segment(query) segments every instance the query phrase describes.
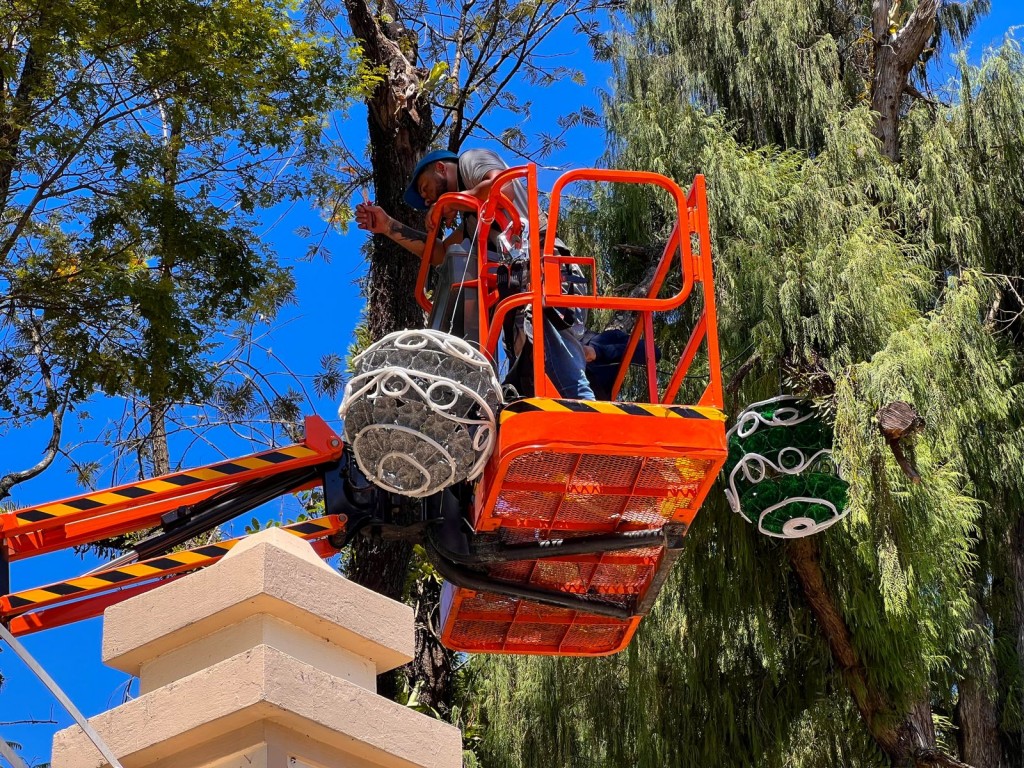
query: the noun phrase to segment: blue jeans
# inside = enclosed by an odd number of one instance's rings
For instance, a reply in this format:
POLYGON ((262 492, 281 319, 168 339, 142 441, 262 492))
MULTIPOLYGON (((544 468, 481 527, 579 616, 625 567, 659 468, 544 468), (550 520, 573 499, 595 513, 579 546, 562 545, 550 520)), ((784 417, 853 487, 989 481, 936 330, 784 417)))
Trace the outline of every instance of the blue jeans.
POLYGON ((549 320, 544 318, 544 349, 546 372, 564 399, 594 400, 595 396, 585 373, 586 365, 583 346, 570 328, 562 331, 557 330, 549 320))

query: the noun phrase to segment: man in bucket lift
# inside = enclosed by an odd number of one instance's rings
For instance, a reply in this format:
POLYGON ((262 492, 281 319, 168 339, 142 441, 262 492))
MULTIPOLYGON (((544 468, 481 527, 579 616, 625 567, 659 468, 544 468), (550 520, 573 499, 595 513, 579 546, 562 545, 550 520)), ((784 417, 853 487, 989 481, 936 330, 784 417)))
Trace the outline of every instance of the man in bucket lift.
MULTIPOLYGON (((405 202, 417 210, 427 211, 426 225, 430 228, 440 219, 447 221, 452 214, 433 205, 446 192, 460 191, 486 201, 495 177, 508 167, 498 155, 490 150, 474 149, 458 154, 443 150, 433 151, 424 156, 415 167, 411 182, 404 195, 405 202)), ((562 314, 545 315, 543 324, 546 371, 563 398, 593 400, 595 395, 585 374, 586 362, 594 358, 594 349, 585 349, 580 340, 585 328, 577 314, 570 311, 562 314)), ((387 237, 415 255, 423 256, 427 234, 395 220, 379 206, 366 202, 356 206, 355 217, 359 228, 387 237)), ((475 216, 464 214, 462 225, 444 240, 432 243, 432 263, 439 264, 449 246, 471 239, 476 228, 475 216)), ((522 180, 516 180, 506 187, 525 226, 528 221, 527 191, 522 180)), ((514 354, 522 360, 522 340, 514 341, 514 354)), ((521 330, 527 337, 532 338, 531 323, 526 322, 521 330)), ((541 239, 546 226, 546 215, 540 212, 541 239)), ((565 247, 557 239, 556 247, 565 247)))

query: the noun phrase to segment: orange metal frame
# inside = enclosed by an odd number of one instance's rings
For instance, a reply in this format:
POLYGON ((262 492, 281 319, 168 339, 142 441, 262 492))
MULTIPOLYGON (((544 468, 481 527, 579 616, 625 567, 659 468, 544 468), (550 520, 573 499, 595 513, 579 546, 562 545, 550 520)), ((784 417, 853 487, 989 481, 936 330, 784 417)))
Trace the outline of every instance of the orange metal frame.
POLYGON ((99 492, 84 494, 33 508, 24 508, 0 515, 0 542, 10 561, 87 543, 155 526, 166 512, 204 500, 230 487, 293 469, 322 464, 339 459, 343 448, 342 440, 319 417, 307 417, 305 424, 305 439, 303 443, 253 454, 244 457, 120 486, 99 492))
MULTIPOLYGON (((23 508, 0 515, 0 565, 3 584, 7 587, 9 562, 155 527, 167 512, 192 505, 257 480, 338 461, 343 453, 343 441, 318 417, 306 418, 304 442, 96 492, 88 493, 31 508, 23 508)), ((168 556, 54 585, 51 593, 44 587, 16 595, 0 595, 0 617, 16 635, 60 625, 98 614, 108 605, 147 590, 183 572, 207 565, 220 558, 207 553, 189 557, 187 553, 174 553, 168 556), (137 585, 138 581, 159 578, 152 584, 137 585), (32 603, 26 608, 19 600, 32 603)), ((334 528, 310 524, 296 524, 294 532, 311 539, 321 539, 344 528, 343 516, 330 516, 334 528), (297 529, 304 527, 311 529, 305 534, 297 529)), ((315 487, 317 480, 292 487, 293 492, 315 487)), ((325 555, 329 553, 322 540, 315 544, 325 555)))
MULTIPOLYGON (((486 201, 459 192, 443 196, 437 205, 472 212, 479 218, 476 240, 477 277, 460 285, 477 290, 481 350, 496 361, 504 317, 527 304, 538 319, 549 306, 634 312, 636 320, 608 402, 564 400, 545 374, 544 334, 535 334, 532 356, 537 396, 513 403, 500 413, 496 449, 486 467, 468 514, 477 533, 551 543, 578 536, 613 536, 634 530, 676 530, 671 541, 678 542, 710 488, 726 456, 722 389, 704 178, 698 176, 686 195, 668 178, 645 172, 582 169, 562 175, 552 190, 546 235, 541 243, 537 169, 533 165, 505 170, 495 178, 486 201), (553 247, 564 188, 578 182, 653 184, 669 193, 677 211, 677 222, 646 295, 638 297, 600 295, 595 257, 555 255, 553 247), (659 384, 654 335, 656 313, 677 310, 697 288, 703 303, 688 340, 664 389, 659 384), (488 253, 488 234, 493 223, 505 225, 505 235, 529 254, 530 283, 527 291, 501 299, 488 253), (710 379, 695 405, 675 405, 681 385, 702 345, 706 349, 710 379), (629 403, 617 401, 634 353, 644 343, 645 400, 629 403), (590 292, 584 295, 562 294, 562 267, 569 263, 591 271, 590 292), (519 179, 527 186, 529 243, 523 243, 521 217, 502 190, 519 179), (677 264, 681 285, 673 296, 660 296, 677 264)), ((569 655, 605 655, 622 649, 629 642, 679 549, 665 537, 659 545, 559 556, 555 547, 527 559, 492 562, 485 567, 487 581, 464 579, 485 591, 447 585, 444 592, 442 642, 458 650, 569 655), (551 604, 544 603, 553 592, 561 596, 551 604)), ((0 515, 0 567, 11 561, 158 525, 165 514, 263 478, 340 460, 343 442, 321 419, 310 417, 303 443, 0 515)), ((234 542, 154 558, 0 598, 0 618, 18 635, 96 615, 109 605, 217 560, 234 542)), ((329 537, 345 528, 343 514, 292 526, 324 555, 334 552, 329 537)), ((425 289, 434 247, 425 250, 417 279, 416 300, 426 311, 432 308, 425 289)), ((305 483, 309 474, 298 473, 294 483, 305 483)), ((426 241, 436 242, 437 226, 426 241)))
MULTIPOLYGON (((697 175, 687 195, 671 180, 656 173, 603 169, 581 169, 564 173, 553 186, 543 250, 540 243, 537 170, 534 164, 504 170, 493 180, 490 195, 485 202, 461 192, 443 194, 436 204, 477 213, 481 232, 485 234, 500 209, 508 215, 515 213, 502 189, 517 179, 527 183, 529 211, 530 290, 501 300, 485 279, 479 303, 480 349, 495 360, 505 315, 517 308, 532 303, 534 316, 539 317, 546 306, 627 311, 638 313, 627 351, 619 368, 612 396, 617 398, 637 346, 642 339, 646 345, 647 402, 668 404, 674 402, 682 382, 702 342, 706 342, 710 380, 697 404, 721 409, 724 405, 712 271, 710 231, 707 213, 705 177, 697 175), (564 187, 581 182, 649 184, 669 192, 677 208, 677 223, 659 261, 655 277, 645 297, 599 296, 594 257, 554 255, 554 244, 564 187), (701 284, 703 309, 665 390, 659 393, 653 335, 653 314, 677 309, 689 299, 696 282, 701 284), (564 295, 561 290, 561 265, 575 264, 592 269, 591 292, 588 296, 564 295), (673 296, 658 298, 673 266, 678 261, 683 284, 673 296), (696 236, 700 250, 693 252, 692 237, 696 236)), ((426 252, 421 262, 416 289, 417 302, 429 312, 432 305, 424 292, 431 260, 426 252)), ((477 276, 488 275, 487 237, 477 236, 477 276)), ((533 371, 544 371, 544 343, 540 333, 533 343, 533 371)), ((560 397, 546 376, 536 375, 536 397, 560 397)), ((441 221, 427 234, 427 243, 436 242, 441 221)), ((472 287, 481 287, 479 276, 472 287)))
POLYGON ((534 515, 537 498, 525 499, 517 515, 500 514, 501 498, 508 500, 510 494, 558 494, 597 504, 601 497, 617 497, 624 503, 636 495, 658 500, 666 516, 660 521, 690 524, 725 460, 724 417, 709 409, 692 410, 701 416, 682 423, 667 418, 653 418, 649 426, 646 418, 637 415, 542 411, 519 414, 502 422, 498 434, 498 443, 480 486, 473 522, 476 531, 492 531, 504 526, 535 527, 552 536, 555 530, 580 530, 594 533, 652 527, 656 521, 631 522, 628 515, 613 516, 601 521, 558 522, 534 515), (656 487, 639 482, 645 466, 659 461, 694 470, 703 466, 699 479, 695 477, 693 483, 669 483, 656 487), (516 466, 540 456, 567 457, 570 463, 556 472, 556 465, 550 461, 550 478, 542 483, 514 475, 516 466), (617 457, 636 466, 613 480, 611 472, 585 472, 586 479, 578 479, 577 471, 582 457, 617 457), (674 433, 675 439, 666 442, 666 433, 674 433))
MULTIPOLYGON (((644 343, 644 398, 634 403, 565 401, 545 373, 544 334, 534 334, 532 357, 536 396, 501 414, 497 446, 478 486, 471 522, 476 531, 527 530, 538 539, 690 524, 726 457, 723 401, 705 181, 698 175, 686 195, 672 180, 649 172, 580 169, 562 175, 553 186, 543 244, 541 240, 537 168, 532 165, 505 170, 492 181, 490 197, 482 202, 463 194, 451 195, 451 202, 478 214, 480 223, 476 245, 480 348, 495 361, 505 316, 520 307, 530 305, 535 319, 549 306, 634 312, 635 322, 613 386, 612 401, 617 401, 638 344, 644 343), (678 220, 657 265, 653 281, 645 296, 628 297, 599 295, 595 257, 555 255, 554 249, 562 196, 567 185, 582 182, 646 184, 665 190, 674 202, 678 220), (524 292, 500 299, 490 278, 486 232, 504 188, 516 180, 527 187, 530 283, 524 292), (691 298, 697 289, 703 302, 689 338, 665 387, 659 386, 654 334, 656 313, 675 311, 691 298), (709 381, 693 407, 675 406, 681 385, 702 346, 706 349, 709 381), (578 265, 591 275, 589 295, 562 294, 562 266, 578 265), (680 287, 672 296, 660 295, 677 267, 680 287)), ((602 655, 622 650, 632 637, 640 618, 611 619, 571 610, 457 588, 448 588, 442 640, 451 648, 497 652, 602 655)), ((539 572, 574 574, 582 565, 578 557, 524 563, 527 569, 492 569, 494 579, 529 586, 539 572)), ((642 598, 657 590, 655 570, 670 567, 672 558, 658 556, 658 564, 633 591, 642 598)), ((416 295, 422 306, 429 307, 424 291, 429 264, 424 258, 416 295)), ((567 575, 565 583, 545 585, 572 594, 581 587, 567 575)), ((437 238, 437 228, 427 235, 430 244, 437 238)))
MULTIPOLYGON (((65 625, 99 615, 111 605, 147 591, 187 573, 216 563, 245 536, 214 544, 88 574, 84 576, 0 597, 0 618, 16 636, 65 625)), ((339 551, 327 541, 329 537, 344 530, 346 522, 345 516, 332 515, 281 527, 286 531, 309 541, 319 556, 328 558, 339 551)))

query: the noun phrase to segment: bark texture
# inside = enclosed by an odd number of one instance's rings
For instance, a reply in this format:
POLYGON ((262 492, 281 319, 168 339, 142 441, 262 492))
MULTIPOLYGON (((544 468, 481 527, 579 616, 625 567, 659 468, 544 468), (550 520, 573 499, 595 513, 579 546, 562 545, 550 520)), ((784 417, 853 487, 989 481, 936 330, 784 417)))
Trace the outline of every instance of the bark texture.
MULTIPOLYGON (((1024 671, 1024 513, 1018 512, 1016 522, 1011 530, 1009 555, 1013 594, 1012 620, 1014 624, 1017 669, 1024 671)), ((1017 736, 1012 743, 1005 745, 1005 754, 1011 757, 1009 764, 1015 768, 1024 768, 1024 741, 1017 736)), ((1024 712, 1024 685, 1018 680, 1016 688, 1011 688, 1010 696, 1016 696, 1018 700, 1014 702, 1008 702, 1006 706, 1024 712)))
MULTIPOLYGON (((981 655, 985 650, 981 647, 971 648, 967 676, 959 685, 959 696, 956 713, 960 754, 964 761, 978 768, 1004 768, 1007 764, 1003 762, 1000 742, 996 704, 992 697, 998 689, 998 683, 990 659, 986 659, 981 655)), ((975 632, 985 633, 988 621, 980 601, 975 603, 975 632)))
POLYGON ((890 159, 896 160, 899 152, 899 126, 903 96, 907 88, 907 78, 933 35, 941 0, 921 0, 901 27, 892 0, 874 0, 872 4, 872 34, 874 42, 874 67, 871 98, 872 109, 878 114, 875 133, 881 142, 883 151, 890 159))
POLYGON ((962 768, 965 764, 937 748, 930 704, 926 691, 907 711, 897 712, 886 693, 871 682, 866 666, 858 653, 849 627, 826 581, 821 565, 818 544, 811 536, 790 542, 787 549, 790 561, 805 597, 829 646, 833 660, 840 672, 871 736, 895 765, 920 767, 941 766, 951 768, 962 768))
MULTIPOLYGON (((361 42, 367 65, 386 68, 387 75, 367 102, 370 152, 377 203, 395 218, 422 229, 422 216, 408 207, 402 197, 416 163, 427 150, 434 130, 430 105, 421 88, 426 71, 417 67, 417 38, 394 19, 399 18, 398 8, 389 0, 379 4, 385 16, 375 16, 369 4, 361 0, 345 0, 351 28, 361 42)), ((367 288, 368 327, 373 338, 377 339, 395 330, 422 327, 422 312, 413 299, 418 263, 415 257, 385 237, 376 235, 371 252, 367 288)))
MULTIPOLYGON (((421 87, 427 72, 417 66, 417 38, 398 21, 401 17, 393 0, 380 2, 378 15, 365 0, 344 0, 352 32, 360 40, 367 65, 385 70, 385 78, 367 101, 370 156, 377 204, 398 220, 423 230, 423 217, 403 202, 403 195, 417 161, 428 150, 433 131, 432 109, 421 87)), ((374 341, 396 330, 423 327, 423 313, 413 298, 419 263, 413 255, 383 236, 376 235, 371 248, 367 284, 367 324, 374 341)), ((355 540, 349 577, 358 583, 396 600, 403 600, 413 548, 408 542, 383 541, 360 537, 355 540)), ((435 661, 445 653, 421 616, 417 616, 416 660, 402 674, 422 682, 420 698, 432 706, 449 698, 451 668, 435 661)), ((387 674, 377 681, 380 694, 395 698, 400 689, 396 676, 387 674)), ((397 513, 406 517, 418 503, 408 500, 409 509, 397 513)))

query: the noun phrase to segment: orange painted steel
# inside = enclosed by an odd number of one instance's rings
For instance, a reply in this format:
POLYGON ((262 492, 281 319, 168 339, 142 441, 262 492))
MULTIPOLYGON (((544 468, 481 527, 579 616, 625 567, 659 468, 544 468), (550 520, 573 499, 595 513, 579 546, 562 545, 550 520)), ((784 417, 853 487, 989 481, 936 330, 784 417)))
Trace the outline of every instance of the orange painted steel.
POLYGON ((723 414, 714 408, 658 407, 648 410, 639 404, 587 403, 536 398, 515 403, 503 412, 494 453, 488 463, 477 494, 472 523, 476 531, 492 531, 502 527, 535 528, 546 534, 556 531, 584 531, 600 533, 660 526, 669 522, 689 524, 727 457, 723 414), (537 409, 512 412, 535 405, 537 409))
MULTIPOLYGON (((690 524, 725 461, 727 452, 705 183, 698 175, 687 194, 669 179, 654 173, 611 170, 576 170, 562 175, 553 186, 542 244, 536 167, 531 165, 507 170, 493 180, 490 198, 479 210, 493 209, 493 196, 514 180, 526 182, 529 282, 522 292, 502 299, 485 289, 478 304, 481 350, 495 361, 507 313, 529 306, 537 319, 547 307, 598 309, 632 313, 635 320, 613 387, 613 400, 618 398, 635 352, 643 343, 644 400, 636 403, 564 401, 545 373, 544 334, 534 334, 532 357, 536 396, 514 403, 501 414, 496 447, 478 486, 470 521, 477 532, 515 532, 537 540, 690 524), (678 218, 645 295, 637 297, 599 295, 595 257, 555 255, 555 239, 564 188, 577 182, 648 184, 670 194, 678 218), (701 301, 692 332, 665 388, 660 387, 654 334, 656 314, 678 310, 696 294, 701 301), (706 350, 709 376, 696 407, 673 406, 700 348, 706 350), (583 295, 562 294, 562 270, 567 264, 590 270, 590 290, 583 295), (673 295, 661 296, 675 270, 678 288, 673 295)), ((622 650, 634 633, 640 616, 620 620, 564 608, 543 606, 522 598, 448 586, 443 614, 443 643, 458 650, 569 655, 600 655, 622 650)), ((662 583, 654 574, 671 562, 664 548, 655 548, 652 555, 661 566, 619 571, 602 566, 622 553, 584 558, 555 558, 488 568, 492 580, 531 589, 541 588, 569 594, 631 594, 642 597, 662 583), (610 577, 599 589, 578 575, 602 568, 610 577)), ((477 275, 486 275, 488 256, 478 236, 477 275)))
MULTIPOLYGON (((99 615, 109 606, 156 587, 187 573, 216 563, 245 537, 234 539, 91 573, 84 576, 0 597, 0 620, 7 623, 13 634, 21 635, 52 628, 99 615)), ((309 541, 319 556, 326 558, 337 554, 337 548, 331 545, 328 538, 345 530, 346 520, 345 515, 331 515, 284 526, 283 530, 309 541)))
MULTIPOLYGON (((438 200, 438 204, 476 215, 480 226, 480 231, 486 232, 492 223, 500 217, 511 230, 514 238, 521 233, 522 223, 511 201, 499 189, 485 201, 463 192, 455 192, 447 193, 438 200)), ((426 236, 424 252, 422 256, 415 289, 415 298, 420 307, 428 313, 432 310, 432 303, 426 294, 426 285, 429 274, 429 269, 433 264, 433 245, 439 238, 442 222, 439 216, 433 227, 430 228, 426 236)), ((486 237, 477 237, 477 252, 482 256, 479 262, 483 264, 486 271, 488 242, 486 237)), ((462 285, 468 286, 476 281, 468 281, 462 285)), ((479 276, 487 273, 484 271, 478 271, 479 276)))
POLYGON ((140 594, 144 593, 176 579, 185 574, 176 574, 163 579, 130 587, 117 592, 104 594, 90 600, 60 605, 11 618, 7 626, 13 635, 20 636, 48 629, 52 629, 101 615, 106 608, 140 594))
MULTIPOLYGON (((496 361, 503 322, 510 311, 529 306, 537 319, 551 306, 631 312, 635 320, 608 402, 563 400, 545 372, 543 333, 533 339, 535 396, 514 401, 500 412, 495 450, 486 466, 468 513, 474 531, 497 536, 502 543, 549 542, 542 558, 486 563, 476 585, 489 585, 485 591, 446 585, 442 605, 442 640, 448 647, 463 651, 596 656, 617 652, 628 644, 678 553, 679 539, 691 523, 725 461, 727 451, 705 182, 699 175, 686 195, 671 180, 653 173, 584 169, 564 174, 555 184, 542 244, 537 168, 529 165, 498 173, 486 201, 459 192, 443 196, 437 203, 477 215, 476 276, 456 287, 477 289, 481 350, 496 361), (650 184, 670 193, 678 218, 645 296, 631 297, 600 295, 596 257, 554 254, 555 235, 564 187, 581 182, 650 184), (692 331, 664 389, 660 386, 655 335, 655 314, 679 309, 697 290, 700 303, 692 331), (529 262, 529 283, 521 294, 499 297, 487 250, 492 223, 503 218, 508 223, 503 234, 529 262), (557 555, 558 539, 665 529, 659 544, 591 554, 557 555), (674 404, 701 347, 707 352, 708 381, 695 405, 674 404), (636 388, 646 400, 620 403, 617 399, 639 344, 643 343, 645 384, 636 388), (582 295, 562 294, 563 268, 571 265, 590 270, 590 292, 582 295), (524 244, 521 219, 502 189, 516 180, 526 182, 528 242, 524 244), (661 295, 676 268, 679 287, 671 297, 661 295)), ((0 515, 0 543, 11 560, 157 525, 165 512, 200 502, 243 483, 339 460, 342 450, 341 439, 316 417, 307 420, 304 443, 0 515)), ((214 561, 224 553, 212 547, 177 553, 0 598, 0 617, 18 635, 96 615, 106 606, 214 561)), ((416 286, 416 301, 427 311, 432 307, 425 287, 441 222, 439 216, 424 250, 416 286)), ((334 553, 329 531, 312 531, 320 523, 306 521, 306 533, 321 556, 334 553)), ((341 515, 326 527, 337 533, 345 525, 341 515)), ((294 482, 306 483, 305 471, 294 482)))
POLYGON ((539 604, 502 595, 459 588, 446 583, 442 596, 442 643, 451 649, 481 653, 510 653, 527 655, 604 656, 616 653, 626 647, 632 638, 641 620, 640 616, 622 620, 539 604))
POLYGON ((305 440, 301 443, 124 485, 98 492, 88 493, 32 508, 24 508, 0 515, 0 546, 6 546, 10 561, 156 526, 165 512, 202 501, 233 486, 296 469, 318 465, 338 460, 344 447, 341 440, 319 417, 307 417, 305 424, 305 440))
MULTIPOLYGON (((639 313, 627 350, 618 372, 612 397, 617 397, 640 338, 645 335, 645 351, 653 352, 654 342, 652 335, 654 313, 677 310, 689 299, 696 283, 702 285, 703 313, 710 377, 707 389, 699 400, 700 404, 722 408, 723 403, 714 291, 712 281, 711 252, 704 176, 697 176, 686 196, 671 180, 654 173, 610 170, 575 170, 562 175, 552 190, 543 252, 540 245, 537 175, 535 165, 507 169, 492 182, 492 197, 514 180, 525 180, 528 188, 528 202, 530 284, 528 290, 499 301, 483 299, 479 302, 481 350, 495 360, 505 315, 519 307, 530 305, 536 317, 546 307, 613 310, 639 313), (561 291, 560 266, 574 263, 594 269, 594 257, 554 255, 553 251, 562 191, 569 183, 598 182, 652 184, 668 191, 675 202, 679 218, 659 261, 654 278, 645 297, 599 296, 594 284, 591 295, 564 295, 561 291), (679 267, 682 279, 680 289, 670 297, 658 298, 674 264, 679 267), (691 248, 691 236, 696 236, 701 247, 696 255, 691 248)), ((652 395, 656 390, 656 363, 652 355, 645 364, 648 376, 649 402, 672 402, 652 395)), ((477 237, 477 275, 486 274, 488 261, 484 238, 477 237)), ((533 345, 534 371, 544 370, 543 338, 539 334, 533 345)), ((538 375, 537 396, 557 397, 559 393, 538 375)), ((420 266, 424 285, 428 266, 424 263, 420 266)), ((455 202, 466 196, 449 193, 455 202)), ((686 373, 685 369, 679 372, 680 382, 686 373)), ((491 203, 490 199, 481 206, 485 210, 491 203)))

